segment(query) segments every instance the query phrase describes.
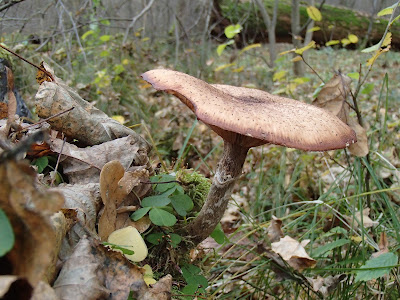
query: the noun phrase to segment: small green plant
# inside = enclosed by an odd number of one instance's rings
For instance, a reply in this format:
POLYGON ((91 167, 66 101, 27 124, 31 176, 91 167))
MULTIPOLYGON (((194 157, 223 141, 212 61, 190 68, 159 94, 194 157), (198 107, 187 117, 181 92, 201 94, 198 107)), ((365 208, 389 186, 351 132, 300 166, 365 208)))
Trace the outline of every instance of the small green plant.
POLYGON ((4 256, 7 253, 13 248, 15 240, 15 238, 13 230, 8 218, 4 211, 0 208, 0 257, 4 256))
MULTIPOLYGON (((206 278, 202 275, 201 274, 201 269, 194 265, 190 264, 185 264, 181 267, 182 273, 182 275, 185 280, 187 284, 181 291, 183 294, 188 295, 194 295, 198 296, 200 294, 206 294, 206 290, 205 290, 208 286, 208 282, 206 278)), ((183 299, 191 299, 193 298, 186 297, 183 299)))
POLYGON ((182 217, 186 217, 187 213, 193 209, 193 201, 185 192, 181 185, 179 184, 174 175, 165 174, 161 175, 158 175, 151 177, 151 181, 155 184, 154 191, 156 194, 143 199, 141 203, 142 208, 134 212, 131 216, 132 220, 136 221, 148 214, 152 223, 158 226, 165 226, 169 227, 175 225, 178 221, 174 213, 182 217))

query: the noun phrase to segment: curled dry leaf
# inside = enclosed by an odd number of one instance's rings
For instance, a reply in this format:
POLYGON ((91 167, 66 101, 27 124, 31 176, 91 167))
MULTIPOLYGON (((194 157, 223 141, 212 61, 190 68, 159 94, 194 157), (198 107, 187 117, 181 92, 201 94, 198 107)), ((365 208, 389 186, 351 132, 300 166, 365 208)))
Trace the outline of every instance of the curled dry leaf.
POLYGON ((35 288, 33 292, 33 294, 31 300, 44 300, 42 299, 51 300, 60 300, 53 289, 48 283, 41 281, 35 288))
POLYGON ((354 221, 352 216, 345 216, 346 221, 350 224, 354 226, 355 229, 359 227, 359 223, 360 225, 362 223, 365 228, 369 228, 377 225, 380 222, 374 221, 369 217, 370 209, 371 208, 364 208, 362 212, 358 211, 354 214, 354 219, 355 217, 356 221, 354 221), (362 214, 362 218, 361 216, 362 214))
POLYGON ((104 165, 100 175, 100 188, 102 200, 104 205, 104 209, 98 223, 99 236, 100 236, 102 240, 107 240, 108 236, 115 230, 128 226, 133 225, 129 217, 130 212, 121 209, 122 213, 118 213, 117 210, 122 205, 127 206, 131 206, 135 203, 131 203, 132 198, 126 197, 133 189, 137 190, 140 193, 139 197, 146 193, 149 187, 142 184, 140 184, 141 179, 148 179, 148 171, 145 169, 139 169, 129 172, 125 172, 124 168, 119 161, 111 161, 104 165))
POLYGON ((338 284, 347 278, 347 274, 340 274, 333 276, 329 276, 325 278, 319 276, 316 278, 308 278, 307 276, 307 279, 313 287, 314 292, 321 292, 323 296, 327 297, 337 286, 338 284))
POLYGON ((120 253, 110 250, 106 247, 100 244, 98 240, 83 238, 79 243, 76 248, 73 255, 67 260, 57 280, 54 285, 55 290, 60 299, 72 299, 76 300, 85 299, 100 299, 104 298, 116 300, 124 300, 128 299, 129 294, 132 290, 134 299, 153 299, 157 300, 170 299, 172 280, 171 276, 167 275, 151 287, 147 286, 143 278, 145 270, 131 263, 120 253))
POLYGON ((24 276, 34 288, 40 280, 48 280, 48 269, 58 254, 56 247, 56 234, 49 218, 62 207, 64 200, 61 194, 54 192, 47 191, 43 192, 39 191, 35 185, 36 174, 26 162, 20 162, 8 161, 0 165, 0 207, 4 210, 12 225, 16 239, 13 249, 7 254, 5 258, 12 266, 13 270, 13 274, 24 276))
POLYGON ((123 167, 119 161, 112 161, 105 164, 100 174, 100 187, 101 195, 104 206, 104 210, 99 220, 98 225, 98 230, 100 238, 104 241, 106 241, 109 235, 116 229, 117 207, 117 203, 121 203, 126 195, 118 185, 119 180, 123 177, 125 171, 123 167))
POLYGON ((85 185, 78 185, 62 184, 49 190, 61 192, 65 199, 63 213, 68 226, 72 226, 72 228, 66 233, 59 256, 62 261, 71 254, 74 248, 81 238, 89 233, 96 236, 96 231, 95 229, 97 214, 100 209, 101 203, 99 184, 90 183, 85 185))
POLYGON ((389 248, 388 247, 389 245, 386 233, 384 232, 383 231, 380 235, 379 246, 379 251, 372 254, 371 257, 374 258, 379 256, 385 253, 389 252, 389 248))
POLYGON ((69 183, 77 183, 82 184, 92 182, 98 183, 99 181, 100 171, 107 162, 118 159, 125 169, 127 169, 132 166, 146 166, 148 163, 148 159, 147 154, 142 151, 139 145, 133 136, 128 136, 86 148, 80 148, 72 144, 68 143, 63 144, 63 140, 54 138, 51 139, 50 144, 52 151, 58 153, 62 152, 61 161, 64 174, 68 177, 69 183))
POLYGON ((80 300, 103 299, 109 296, 110 292, 104 287, 101 276, 98 276, 98 270, 103 262, 92 253, 92 248, 88 239, 82 238, 75 248, 73 253, 65 262, 58 277, 53 286, 54 289, 57 295, 61 300, 66 299, 80 300))
POLYGON ((281 228, 282 226, 282 220, 274 216, 272 216, 272 219, 270 224, 267 229, 268 236, 271 242, 278 242, 284 235, 281 228))
POLYGON ((275 242, 271 244, 272 250, 273 251, 281 256, 284 260, 288 262, 288 264, 296 270, 300 272, 306 268, 310 268, 316 266, 316 260, 312 259, 307 253, 303 247, 309 242, 304 240, 301 244, 297 241, 289 236, 285 236, 278 241, 280 242, 275 242))
POLYGON ((356 132, 357 142, 349 145, 349 151, 356 156, 363 156, 367 155, 369 151, 367 137, 365 128, 362 127, 354 117, 350 116, 350 106, 346 101, 350 92, 351 78, 338 72, 324 86, 312 104, 330 112, 338 117, 356 132))
POLYGON ((54 75, 54 71, 50 69, 48 65, 44 63, 44 68, 54 76, 54 82, 50 82, 44 81, 40 86, 36 96, 36 112, 40 118, 46 118, 74 107, 72 111, 51 119, 49 121, 53 128, 63 133, 68 137, 79 140, 82 143, 88 145, 95 145, 118 138, 131 135, 139 146, 140 150, 146 154, 150 151, 150 146, 142 137, 132 130, 124 126, 117 121, 111 118, 80 97, 78 93, 67 85, 60 79, 54 75))

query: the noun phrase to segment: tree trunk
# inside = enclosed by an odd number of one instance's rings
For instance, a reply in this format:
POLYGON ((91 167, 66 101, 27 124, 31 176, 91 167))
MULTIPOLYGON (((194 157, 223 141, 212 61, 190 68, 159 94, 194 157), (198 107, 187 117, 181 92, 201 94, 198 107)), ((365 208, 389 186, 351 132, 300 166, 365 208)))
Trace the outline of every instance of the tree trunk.
POLYGON ((269 67, 272 68, 274 67, 276 58, 277 57, 276 48, 276 36, 275 31, 277 19, 278 7, 279 0, 275 0, 274 4, 272 20, 271 19, 264 5, 261 0, 255 0, 256 5, 259 9, 268 32, 268 39, 270 58, 269 67))
MULTIPOLYGON (((292 42, 294 47, 299 48, 303 47, 302 46, 300 34, 300 5, 299 0, 292 0, 291 22, 292 42)), ((293 65, 293 69, 295 76, 299 76, 303 75, 304 71, 303 65, 303 61, 295 61, 293 65)), ((295 57, 298 54, 294 54, 295 57)))

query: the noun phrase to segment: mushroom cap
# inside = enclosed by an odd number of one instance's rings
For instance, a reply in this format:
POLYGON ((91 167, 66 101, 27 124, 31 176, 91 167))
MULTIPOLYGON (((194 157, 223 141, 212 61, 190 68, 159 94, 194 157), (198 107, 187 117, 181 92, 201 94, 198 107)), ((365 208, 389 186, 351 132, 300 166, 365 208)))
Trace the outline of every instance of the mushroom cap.
POLYGON ((345 148, 356 141, 355 132, 348 126, 335 116, 317 107, 303 103, 299 101, 270 94, 261 90, 217 84, 212 85, 184 73, 166 69, 155 69, 141 74, 142 78, 151 84, 156 89, 175 95, 195 113, 198 119, 208 125, 225 140, 243 147, 251 147, 269 143, 310 151, 324 151, 345 148))

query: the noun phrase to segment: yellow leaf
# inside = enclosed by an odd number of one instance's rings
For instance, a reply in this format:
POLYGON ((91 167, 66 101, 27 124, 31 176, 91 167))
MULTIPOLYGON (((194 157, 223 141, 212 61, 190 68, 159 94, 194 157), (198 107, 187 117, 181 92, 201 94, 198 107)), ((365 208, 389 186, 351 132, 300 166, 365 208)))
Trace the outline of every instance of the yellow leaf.
POLYGON ((311 41, 309 44, 304 47, 300 48, 301 49, 296 49, 294 52, 297 54, 302 55, 303 53, 311 48, 315 48, 316 46, 316 45, 315 41, 311 41))
POLYGON ((144 275, 143 273, 143 278, 147 286, 149 286, 151 284, 155 284, 157 282, 153 277, 153 272, 151 268, 148 264, 147 264, 143 266, 143 268, 145 271, 144 275))
POLYGON ((327 43, 324 45, 329 46, 335 45, 340 43, 340 41, 338 40, 333 40, 326 42, 327 43))
POLYGON ((392 37, 392 33, 391 32, 387 32, 387 33, 384 40, 383 41, 381 47, 385 47, 391 44, 392 37))
POLYGON ((295 79, 291 81, 297 84, 303 84, 310 81, 310 78, 304 77, 297 77, 299 78, 295 78, 295 79))
POLYGON ((356 44, 358 42, 358 38, 357 36, 353 34, 349 34, 348 36, 348 40, 352 43, 356 44))
POLYGON ((245 52, 252 49, 256 48, 261 47, 261 44, 259 43, 255 43, 257 44, 252 44, 247 46, 240 51, 239 54, 240 55, 245 52))
POLYGON ((290 49, 292 50, 283 51, 285 52, 280 52, 279 55, 284 55, 295 51, 297 49, 290 49))
POLYGON ((379 12, 378 12, 377 16, 382 16, 392 14, 394 9, 397 5, 397 3, 396 3, 392 5, 383 9, 379 12))
POLYGON ((309 6, 308 8, 307 6, 307 13, 310 18, 315 21, 320 21, 322 20, 322 16, 321 13, 318 8, 317 8, 313 6, 309 6))
POLYGON ((275 73, 274 73, 273 77, 273 81, 279 81, 284 78, 287 72, 288 71, 283 70, 275 73))
POLYGON ((233 69, 232 72, 237 73, 239 73, 243 71, 244 70, 244 66, 241 66, 241 67, 233 69))
POLYGON ((230 63, 232 64, 226 64, 219 66, 213 70, 215 71, 213 72, 218 72, 226 68, 236 65, 235 63, 230 63))
POLYGON ((122 124, 126 123, 125 122, 125 118, 123 116, 119 115, 118 115, 111 116, 113 117, 111 118, 115 120, 122 124))
POLYGON ((351 43, 349 39, 345 38, 341 40, 342 45, 345 46, 346 46, 351 43))
POLYGON ((319 31, 321 28, 319 26, 315 26, 311 28, 306 31, 311 32, 319 31))
POLYGON ((122 64, 125 65, 129 64, 129 60, 128 59, 124 59, 123 61, 122 59, 122 64))
POLYGON ((295 57, 290 61, 295 62, 303 60, 302 59, 302 57, 301 56, 297 56, 295 57))
POLYGON ((352 235, 351 240, 357 243, 360 243, 362 241, 362 237, 358 236, 353 236, 352 235))
POLYGON ((374 56, 367 60, 367 64, 365 65, 369 66, 373 65, 376 60, 382 53, 387 52, 388 52, 390 48, 390 44, 387 48, 381 49, 380 49, 376 52, 375 52, 374 56))

